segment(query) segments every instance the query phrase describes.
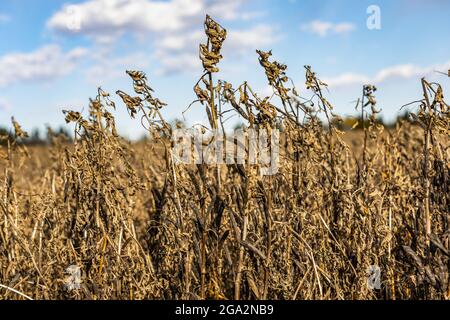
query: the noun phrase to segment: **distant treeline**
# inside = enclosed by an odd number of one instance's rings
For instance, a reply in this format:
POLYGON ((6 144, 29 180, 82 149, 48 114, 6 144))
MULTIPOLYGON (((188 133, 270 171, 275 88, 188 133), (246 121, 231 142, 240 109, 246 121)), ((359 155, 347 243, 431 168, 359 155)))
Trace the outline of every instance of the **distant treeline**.
MULTIPOLYGON (((369 119, 363 119, 360 117, 343 117, 342 121, 334 123, 338 129, 346 131, 349 130, 360 130, 366 128, 370 126, 369 119)), ((400 115, 393 121, 388 122, 384 120, 382 116, 378 116, 375 121, 379 124, 383 125, 386 128, 395 128, 396 124, 400 121, 411 121, 410 113, 406 111, 400 115)))
MULTIPOLYGON (((52 137, 59 136, 64 137, 67 142, 72 141, 72 135, 68 128, 60 125, 57 129, 47 128, 46 132, 43 132, 37 128, 35 128, 29 133, 29 137, 25 139, 21 139, 21 143, 28 145, 43 145, 48 144, 52 141, 52 137)), ((359 130, 369 126, 369 120, 363 120, 359 117, 345 117, 339 122, 334 123, 338 129, 346 131, 349 130, 359 130)), ((381 116, 377 118, 377 122, 387 128, 394 128, 397 123, 402 120, 410 120, 408 111, 401 114, 395 121, 389 122, 385 122, 381 116)), ((8 139, 11 140, 14 138, 14 129, 0 126, 0 145, 6 145, 8 139)), ((176 122, 177 127, 185 125, 178 120, 176 122)), ((143 136, 141 140, 146 139, 143 136)), ((174 123, 171 125, 175 125, 175 121, 174 123)))
MULTIPOLYGON (((60 137, 64 137, 66 141, 70 142, 72 140, 72 136, 68 128, 61 126, 55 129, 48 127, 45 132, 42 131, 37 128, 35 128, 28 133, 29 137, 25 139, 21 139, 21 143, 28 145, 43 145, 47 144, 51 142, 53 137, 59 136, 60 137)), ((0 126, 0 145, 5 145, 10 141, 14 140, 14 129, 0 126)))

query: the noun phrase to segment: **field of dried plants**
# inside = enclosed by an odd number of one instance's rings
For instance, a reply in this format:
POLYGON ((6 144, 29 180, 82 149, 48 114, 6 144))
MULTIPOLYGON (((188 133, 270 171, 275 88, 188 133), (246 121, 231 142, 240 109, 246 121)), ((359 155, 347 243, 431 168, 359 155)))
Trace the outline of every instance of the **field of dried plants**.
POLYGON ((223 130, 223 118, 238 113, 247 127, 282 131, 279 172, 262 177, 257 164, 210 164, 180 165, 173 161, 172 126, 162 118, 161 111, 167 106, 156 97, 143 72, 127 71, 134 85, 134 95, 117 90, 122 104, 115 104, 111 95, 99 88, 97 97, 89 101, 89 115, 65 110, 65 118, 74 134, 73 141, 67 142, 64 136, 54 134, 46 147, 27 147, 23 142, 28 135, 13 119, 13 136, 2 138, 0 156, 0 299, 390 299, 450 299, 450 241, 450 110, 444 99, 441 85, 422 79, 423 92, 417 92, 416 112, 389 131, 376 121, 378 110, 374 86, 365 85, 358 105, 364 125, 351 133, 340 131, 339 119, 326 97, 326 86, 308 65, 305 69, 309 99, 303 99, 286 74, 287 66, 272 60, 271 52, 257 51, 259 61, 274 92, 272 97, 260 97, 247 82, 235 88, 231 83, 216 80, 222 45, 226 37, 226 30, 208 16, 205 21, 206 43, 200 45, 199 55, 205 72, 193 89, 198 98, 190 108, 203 108, 208 114, 210 130, 223 130), (116 133, 114 109, 125 107, 138 125, 143 125, 151 138, 143 143, 129 143, 116 133), (67 286, 68 266, 79 266, 81 278, 76 289, 67 286), (370 287, 371 277, 380 274, 380 287, 370 287))

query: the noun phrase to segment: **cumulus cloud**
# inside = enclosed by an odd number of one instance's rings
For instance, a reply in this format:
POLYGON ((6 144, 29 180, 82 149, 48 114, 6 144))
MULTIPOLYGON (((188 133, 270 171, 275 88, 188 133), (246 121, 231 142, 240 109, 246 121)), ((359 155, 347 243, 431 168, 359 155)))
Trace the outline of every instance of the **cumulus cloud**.
POLYGON ((0 111, 7 111, 11 110, 12 106, 12 105, 7 99, 3 98, 0 97, 0 111))
POLYGON ((59 33, 66 34, 81 34, 90 36, 98 40, 115 38, 125 33, 131 33, 140 35, 150 33, 179 32, 198 24, 203 19, 206 12, 218 19, 230 20, 248 18, 250 13, 240 11, 241 7, 245 0, 214 1, 208 0, 172 0, 168 1, 152 0, 89 0, 78 4, 66 5, 52 16, 47 22, 47 27, 59 33))
POLYGON ((158 49, 166 51, 171 51, 175 52, 189 50, 193 48, 198 48, 198 43, 205 37, 204 32, 200 31, 194 31, 190 32, 170 34, 166 36, 162 37, 161 41, 158 41, 156 45, 158 49))
POLYGON ((335 23, 324 21, 319 20, 315 20, 300 26, 301 31, 307 32, 318 35, 321 37, 325 37, 331 34, 339 35, 343 34, 347 34, 355 30, 356 28, 354 24, 347 22, 339 23, 335 23))
POLYGON ((399 65, 386 68, 379 71, 376 75, 373 80, 374 83, 379 83, 391 79, 395 78, 400 79, 408 79, 416 77, 421 77, 426 75, 434 71, 437 66, 422 67, 410 64, 406 64, 404 65, 399 65))
POLYGON ((142 70, 148 66, 148 57, 143 53, 132 53, 128 55, 117 57, 110 57, 107 52, 93 56, 94 65, 87 69, 85 73, 89 82, 95 85, 97 85, 103 81, 113 79, 124 76, 126 70, 142 70))
POLYGON ((229 48, 235 51, 250 49, 253 50, 269 46, 275 42, 279 40, 279 36, 276 35, 276 31, 274 27, 266 24, 259 24, 248 29, 238 30, 230 30, 228 37, 228 42, 224 46, 225 48, 229 48))
MULTIPOLYGON (((159 65, 158 73, 163 74, 194 71, 202 67, 198 57, 198 45, 206 39, 202 27, 206 12, 219 21, 235 20, 244 21, 250 21, 262 16, 265 12, 244 10, 244 4, 249 0, 230 0, 226 1, 212 0, 171 0, 167 1, 153 0, 90 0, 77 4, 64 6, 48 20, 47 27, 56 33, 66 36, 73 36, 77 35, 86 36, 102 46, 113 46, 123 35, 134 35, 138 41, 134 50, 142 50, 142 44, 152 44, 151 55, 159 65)), ((268 25, 258 24, 246 29, 229 29, 227 39, 224 46, 224 52, 230 55, 241 54, 247 49, 254 49, 273 43, 276 39, 274 28, 268 25)), ((97 67, 94 73, 99 73, 102 67, 97 67)), ((149 50, 148 45, 143 50, 149 50)))
POLYGON ((165 75, 186 72, 194 72, 200 70, 201 64, 197 54, 193 53, 185 52, 179 52, 181 53, 169 54, 160 54, 159 59, 161 66, 157 71, 157 75, 165 75))
POLYGON ((64 53, 58 45, 47 45, 33 52, 27 53, 10 53, 0 57, 0 87, 5 87, 9 85, 21 82, 31 82, 51 80, 61 77, 71 72, 77 65, 81 58, 86 55, 87 50, 83 48, 76 48, 64 53))
MULTIPOLYGON (((155 59, 162 65, 158 74, 166 74, 184 72, 199 71, 201 67, 201 62, 198 55, 198 44, 205 41, 206 37, 202 31, 191 31, 193 32, 175 34, 163 38, 155 44, 156 48, 155 59)), ((259 24, 247 29, 235 29, 229 30, 222 51, 225 56, 235 57, 250 53, 254 54, 255 49, 268 47, 280 38, 275 34, 275 28, 269 25, 263 24, 259 24)))
POLYGON ((219 19, 228 20, 251 20, 255 18, 264 16, 268 13, 264 11, 250 11, 242 10, 242 5, 251 0, 229 0, 225 1, 221 0, 190 0, 193 1, 199 1, 204 3, 204 12, 208 12, 210 15, 219 19))
POLYGON ((10 21, 11 19, 11 17, 9 15, 5 14, 4 14, 0 12, 0 24, 2 23, 6 23, 10 21))
POLYGON ((432 75, 436 71, 444 71, 444 72, 450 68, 450 61, 445 63, 428 66, 423 67, 411 64, 396 65, 379 70, 375 75, 371 76, 354 73, 346 73, 330 78, 324 78, 324 82, 328 84, 331 87, 342 87, 355 86, 367 84, 378 84, 392 80, 404 80, 424 77, 432 75))
POLYGON ((90 0, 82 3, 71 5, 66 5, 59 11, 54 14, 47 22, 47 27, 59 33, 67 35, 74 34, 81 34, 90 36, 100 41, 107 39, 113 39, 121 35, 125 32, 129 32, 137 34, 142 34, 150 32, 171 32, 183 29, 189 23, 189 19, 201 13, 202 7, 202 1, 175 0, 165 2, 159 1, 137 0, 90 0))
POLYGON ((333 87, 345 87, 357 85, 362 85, 370 83, 370 77, 369 77, 365 75, 353 73, 344 73, 335 77, 325 78, 323 80, 328 86, 333 87))

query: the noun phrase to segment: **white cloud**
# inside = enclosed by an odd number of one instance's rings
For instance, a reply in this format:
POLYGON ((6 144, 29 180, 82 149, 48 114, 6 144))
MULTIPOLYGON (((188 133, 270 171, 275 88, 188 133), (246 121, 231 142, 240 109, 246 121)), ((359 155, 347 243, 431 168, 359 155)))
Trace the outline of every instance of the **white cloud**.
POLYGON ((0 12, 0 24, 9 22, 11 19, 11 17, 9 15, 5 14, 4 14, 0 12))
POLYGON ((161 40, 156 43, 158 49, 162 50, 173 51, 179 51, 192 50, 193 48, 198 49, 198 44, 202 41, 205 36, 203 31, 191 31, 193 32, 181 33, 177 33, 171 34, 164 36, 161 40))
POLYGON ((306 24, 301 25, 300 30, 306 32, 319 35, 320 37, 324 37, 330 34, 335 34, 339 35, 343 34, 347 34, 355 30, 356 28, 354 24, 347 22, 339 23, 335 23, 318 20, 314 20, 306 24))
POLYGON ((0 111, 10 111, 12 109, 12 105, 7 99, 3 98, 0 97, 0 111))
POLYGON ((66 34, 83 34, 100 41, 107 39, 114 39, 126 33, 130 33, 139 35, 151 33, 162 33, 177 32, 188 29, 193 25, 200 26, 206 12, 220 20, 243 19, 250 17, 248 12, 241 12, 241 6, 246 0, 214 1, 206 0, 172 0, 168 1, 152 0, 89 0, 75 5, 66 5, 52 16, 47 22, 47 27, 59 33, 66 34), (79 22, 78 28, 71 28, 74 21, 79 22))
POLYGON ((370 78, 364 75, 353 73, 346 73, 330 78, 324 78, 324 80, 323 81, 331 87, 345 87, 355 85, 363 85, 369 83, 370 83, 370 78))
MULTIPOLYGON (((212 1, 204 0, 197 0, 204 3, 204 12, 207 12, 209 15, 218 19, 229 20, 251 20, 255 18, 261 17, 266 15, 268 13, 265 11, 248 11, 242 10, 242 6, 247 2, 250 2, 250 0, 229 0, 225 1, 221 0, 210 0, 212 1)), ((190 0, 195 2, 196 0, 190 0)))
POLYGON ((86 70, 86 75, 89 82, 95 85, 99 85, 104 81, 124 76, 126 70, 142 70, 148 66, 148 57, 143 53, 133 53, 128 55, 117 57, 112 57, 107 53, 100 54, 93 57, 94 65, 86 70))
POLYGON ((197 1, 191 5, 185 0, 175 0, 167 2, 140 0, 92 0, 74 5, 66 5, 59 11, 54 14, 46 24, 51 29, 64 34, 80 33, 94 37, 115 36, 125 31, 140 33, 149 32, 173 31, 183 28, 185 24, 185 18, 191 15, 194 15, 201 9, 200 2, 197 1), (79 22, 79 28, 71 28, 70 23, 75 20, 79 22))
MULTIPOLYGON (((47 27, 54 32, 67 36, 82 35, 94 40, 99 45, 105 47, 113 47, 123 35, 134 35, 138 41, 135 46, 135 51, 141 51, 144 45, 148 46, 144 49, 149 51, 148 44, 154 46, 151 55, 159 65, 158 74, 198 71, 202 69, 198 56, 198 45, 206 39, 202 26, 206 13, 210 14, 218 22, 229 20, 250 21, 262 16, 266 13, 259 11, 249 11, 244 9, 244 4, 251 0, 170 0, 166 1, 156 0, 88 0, 78 4, 64 6, 47 21, 47 27), (72 28, 74 19, 79 21, 78 28, 72 28)), ((255 50, 260 47, 269 45, 276 40, 274 29, 269 25, 260 24, 246 29, 234 30, 228 30, 228 36, 224 46, 224 52, 229 55, 242 54, 247 49, 255 50)), ((100 66, 90 71, 90 75, 103 73, 104 67, 100 66)))
POLYGON ((379 71, 373 79, 374 83, 378 83, 394 78, 403 79, 407 79, 417 77, 421 77, 432 72, 435 66, 429 67, 421 67, 410 64, 406 64, 404 65, 399 65, 386 68, 379 71))
POLYGON ((324 82, 328 84, 331 87, 336 87, 361 86, 365 84, 378 84, 392 80, 403 80, 412 79, 430 76, 436 71, 444 72, 450 68, 450 61, 445 63, 422 67, 411 64, 398 65, 385 68, 378 71, 375 75, 371 76, 353 73, 346 73, 330 78, 324 78, 324 82))
MULTIPOLYGON (((202 31, 193 31, 186 33, 178 33, 166 36, 155 43, 156 48, 155 59, 161 64, 161 68, 158 73, 163 74, 183 72, 201 72, 201 63, 198 53, 198 44, 205 41, 206 37, 202 31)), ((234 29, 228 31, 222 52, 224 56, 236 57, 248 54, 255 54, 255 50, 267 47, 276 42, 279 38, 275 33, 275 28, 271 26, 263 24, 259 24, 247 29, 234 29)))
POLYGON ((268 12, 266 11, 254 11, 252 12, 244 12, 240 15, 240 19, 244 21, 247 21, 255 19, 264 17, 268 15, 268 12))
POLYGON ((260 49, 268 46, 279 40, 279 36, 275 34, 275 28, 269 25, 265 24, 259 24, 248 29, 240 30, 231 30, 227 36, 228 43, 225 42, 224 49, 230 48, 228 49, 235 51, 250 49, 254 52, 256 49, 260 49))
POLYGON ((160 53, 159 61, 162 67, 157 71, 158 75, 175 74, 173 73, 190 72, 201 71, 201 63, 198 57, 198 54, 192 53, 184 53, 182 52, 174 54, 164 54, 160 53))
POLYGON ((13 84, 21 82, 31 82, 56 79, 70 73, 76 66, 80 59, 86 55, 87 50, 83 48, 76 48, 65 53, 58 45, 47 45, 33 52, 27 53, 10 53, 0 57, 0 87, 4 87, 13 84))

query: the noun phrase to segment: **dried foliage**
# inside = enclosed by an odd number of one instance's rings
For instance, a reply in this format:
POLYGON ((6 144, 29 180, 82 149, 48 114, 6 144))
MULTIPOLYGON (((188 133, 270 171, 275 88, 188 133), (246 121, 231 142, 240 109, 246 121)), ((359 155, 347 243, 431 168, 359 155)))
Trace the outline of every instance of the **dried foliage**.
POLYGON ((20 142, 28 135, 13 118, 14 137, 0 149, 0 299, 348 299, 449 299, 450 241, 450 118, 442 87, 422 79, 423 95, 413 119, 398 124, 394 130, 386 130, 376 122, 377 106, 374 86, 365 85, 357 107, 364 122, 362 135, 341 132, 337 125, 341 120, 324 94, 325 85, 307 65, 305 84, 314 97, 304 100, 289 82, 286 65, 271 60, 271 52, 256 51, 273 93, 273 97, 259 97, 247 82, 238 86, 223 81, 213 82, 226 33, 224 28, 207 16, 204 24, 208 43, 200 45, 199 54, 205 72, 193 89, 199 103, 206 107, 211 130, 223 129, 225 112, 238 114, 249 128, 281 129, 283 133, 279 172, 271 176, 260 176, 258 164, 178 165, 173 162, 174 141, 169 140, 173 129, 159 113, 166 105, 156 98, 143 71, 126 71, 133 81, 134 95, 117 90, 131 117, 139 117, 152 138, 150 142, 131 144, 117 135, 113 111, 116 107, 108 93, 99 88, 97 98, 90 100, 87 116, 75 111, 64 111, 65 118, 74 130, 74 142, 70 145, 55 135, 46 150, 27 150, 20 142), (65 287, 68 267, 74 265, 81 268, 81 287, 76 291, 65 287), (367 270, 375 264, 381 269, 381 288, 372 290, 367 284, 367 270))

